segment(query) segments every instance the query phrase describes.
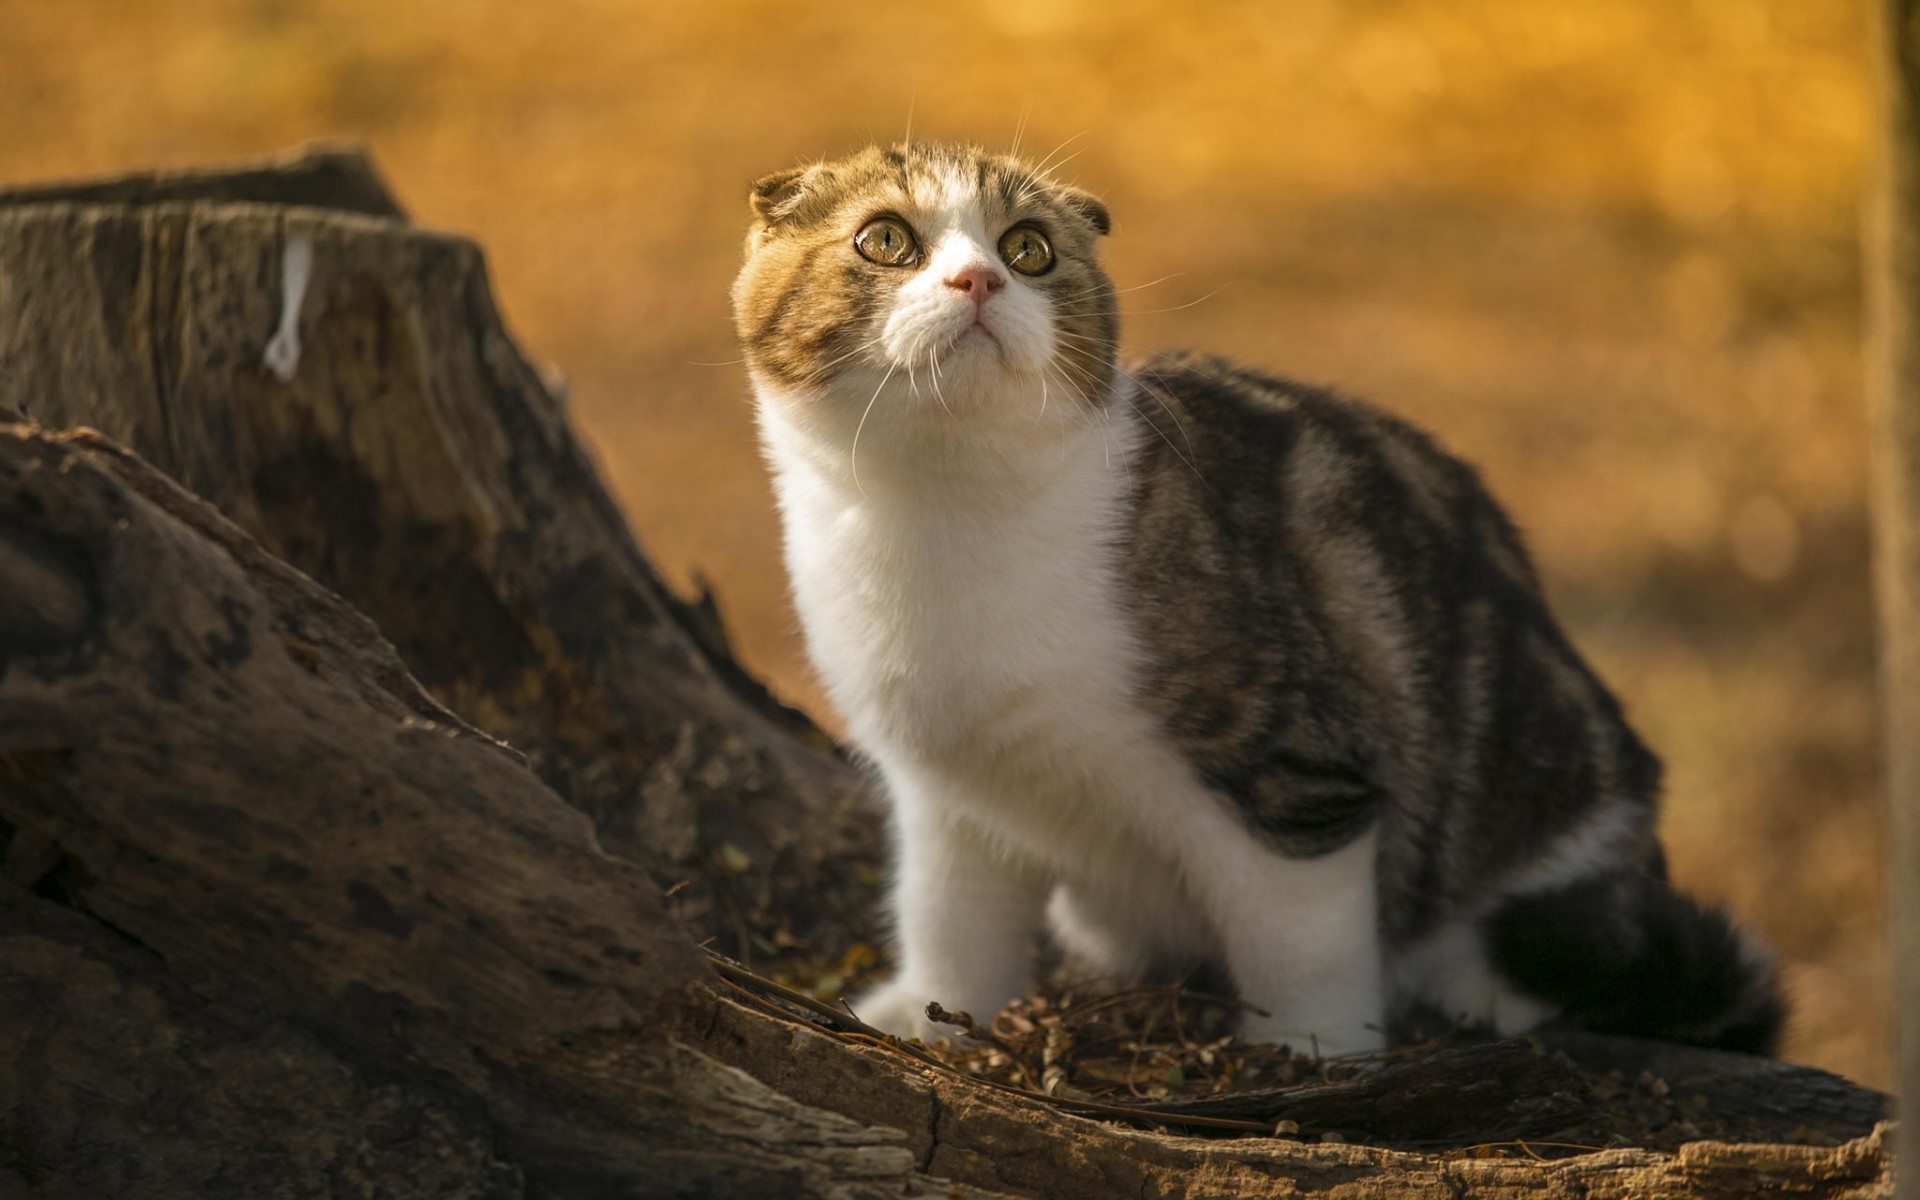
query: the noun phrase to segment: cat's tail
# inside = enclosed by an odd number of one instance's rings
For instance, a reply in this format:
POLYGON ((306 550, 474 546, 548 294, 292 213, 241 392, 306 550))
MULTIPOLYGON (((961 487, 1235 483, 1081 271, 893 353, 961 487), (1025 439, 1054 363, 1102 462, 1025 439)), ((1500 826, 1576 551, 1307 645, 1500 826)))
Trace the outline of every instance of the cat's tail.
POLYGON ((1488 940, 1494 962, 1518 987, 1556 1005, 1569 1021, 1597 1032, 1626 1034, 1760 1054, 1774 1053, 1786 1012, 1771 954, 1736 927, 1724 912, 1689 899, 1655 876, 1622 872, 1602 875, 1548 891, 1512 896, 1488 919, 1488 940))

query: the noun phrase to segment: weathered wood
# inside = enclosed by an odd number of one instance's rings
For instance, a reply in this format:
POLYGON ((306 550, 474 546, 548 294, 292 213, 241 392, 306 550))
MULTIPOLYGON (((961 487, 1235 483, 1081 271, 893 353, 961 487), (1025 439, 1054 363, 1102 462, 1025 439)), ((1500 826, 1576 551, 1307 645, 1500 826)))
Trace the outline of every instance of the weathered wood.
POLYGON ((1659 1200, 1666 1197, 1830 1196, 1859 1200, 1887 1196, 1885 1125, 1837 1147, 1692 1142, 1669 1154, 1637 1149, 1608 1150, 1551 1161, 1481 1158, 1277 1139, 1188 1137, 1096 1122, 913 1065, 896 1054, 839 1041, 803 1023, 784 1025, 724 999, 697 1017, 702 1048, 759 1076, 784 1094, 862 1122, 900 1127, 927 1172, 963 1183, 1051 1200, 1105 1200, 1112 1195, 1167 1200, 1195 1197, 1278 1198, 1309 1194, 1347 1200, 1398 1198, 1533 1200, 1659 1200))
MULTIPOLYGON (((547 1195, 898 1195, 916 1169, 899 1133, 803 1106, 659 1031, 692 1005, 705 961, 661 909, 657 889, 640 868, 601 854, 586 820, 546 789, 512 752, 445 712, 420 689, 365 617, 268 555, 208 506, 94 434, 43 435, 0 428, 0 530, 87 598, 83 616, 54 637, 0 626, 0 820, 7 822, 14 905, 21 882, 120 933, 165 966, 158 1028, 189 992, 208 1007, 196 1030, 267 1014, 334 1050, 351 1073, 311 1134, 293 1138, 290 1153, 329 1163, 352 1097, 390 1081, 389 1115, 407 1131, 455 1122, 447 1136, 468 1138, 483 1119, 488 1155, 467 1162, 469 1181, 500 1187, 518 1171, 547 1195), (22 834, 48 848, 15 856, 22 834)), ((91 1132, 77 1143, 41 1114, 71 1110, 98 1060, 45 1050, 72 1018, 57 1007, 24 1027, 39 1070, 10 1078, 4 1141, 35 1166, 29 1183, 85 1179, 102 1146, 119 1146, 119 1170, 152 1170, 139 1196, 258 1196, 197 1162, 165 1160, 140 1121, 154 1114, 140 1094, 200 1065, 204 1052, 191 1044, 130 1068, 131 1103, 80 1101, 91 1132)), ((234 1079, 207 1082, 236 1111, 263 1086, 301 1112, 300 1072, 328 1064, 301 1048, 276 1081, 272 1062, 237 1062, 234 1079)), ((58 972, 32 926, 6 945, 14 1011, 28 1010, 58 972)), ((291 1120, 270 1108, 265 1122, 233 1117, 235 1141, 288 1133, 291 1120)), ((366 1194, 403 1194, 399 1174, 366 1194)))
POLYGON ((214 504, 274 553, 345 596, 392 635, 405 661, 438 699, 526 754, 543 779, 593 819, 605 847, 645 865, 662 886, 685 882, 673 905, 692 930, 749 963, 801 946, 829 959, 872 930, 880 855, 879 823, 856 777, 806 719, 772 701, 715 641, 713 622, 671 594, 641 554, 550 394, 501 328, 479 250, 467 241, 352 214, 237 203, 0 206, 0 400, 51 426, 93 426, 122 441, 214 504), (284 381, 262 363, 282 317, 284 272, 309 245, 311 272, 294 305, 301 353, 284 381))
MULTIPOLYGON (((1551 1136, 1587 1115, 1586 1080, 1568 1059, 1522 1041, 1506 1042, 1449 1048, 1431 1054, 1391 1060, 1353 1076, 1283 1087, 1151 1103, 1154 1108, 1168 1112, 1261 1120, 1269 1124, 1291 1120, 1309 1137, 1331 1132, 1349 1139, 1399 1146, 1455 1146, 1551 1136)), ((1869 1121, 1856 1134, 1868 1133, 1875 1122, 1869 1121)))
POLYGON ((279 159, 221 167, 134 173, 103 180, 57 182, 0 188, 0 208, 61 202, 122 205, 150 205, 165 202, 212 200, 321 208, 403 220, 407 215, 370 160, 356 145, 316 143, 279 159))
POLYGON ((369 1072, 273 1009, 208 1001, 168 971, 165 960, 79 913, 11 886, 0 886, 0 1028, 7 1030, 0 1077, 0 1196, 179 1197, 330 1195, 338 1197, 431 1196, 454 1200, 506 1200, 526 1194, 525 1172, 500 1157, 484 1110, 462 1093, 406 1072, 369 1072))
POLYGON ((1889 1097, 1817 1068, 1755 1056, 1632 1038, 1553 1030, 1535 1035, 1537 1043, 1565 1054, 1590 1076, 1618 1075, 1630 1081, 1657 1080, 1659 1092, 1673 1096, 1680 1106, 1708 1115, 1729 1141, 1737 1130, 1742 1140, 1765 1141, 1814 1138, 1836 1142, 1857 1138, 1890 1116, 1889 1097))
MULTIPOLYGON (((1920 1099, 1920 807, 1920 0, 1880 0, 1875 41, 1880 104, 1879 169, 1872 199, 1872 224, 1864 270, 1870 297, 1869 387, 1874 451, 1872 498, 1889 836, 1889 950, 1895 974, 1896 1088, 1907 1105, 1920 1099)), ((1920 1120, 1904 1120, 1898 1143, 1902 1162, 1920 1164, 1920 1120)), ((1902 1200, 1920 1200, 1920 1168, 1904 1171, 1902 1200)))

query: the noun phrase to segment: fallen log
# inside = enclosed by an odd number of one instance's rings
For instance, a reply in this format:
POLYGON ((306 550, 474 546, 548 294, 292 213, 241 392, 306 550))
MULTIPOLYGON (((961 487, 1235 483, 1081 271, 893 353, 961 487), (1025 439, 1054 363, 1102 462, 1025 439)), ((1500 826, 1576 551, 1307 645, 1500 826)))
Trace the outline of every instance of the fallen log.
MULTIPOLYGON (((705 962, 661 907, 657 888, 640 868, 602 854, 585 819, 554 797, 509 749, 466 725, 423 693, 365 617, 265 552, 203 502, 94 434, 49 435, 0 431, 0 543, 28 600, 0 635, 0 805, 13 884, 85 914, 147 956, 134 975, 192 1030, 268 1013, 333 1049, 352 1073, 351 1090, 391 1087, 403 1134, 427 1140, 444 1100, 488 1150, 471 1164, 480 1181, 517 1172, 553 1194, 770 1194, 879 1195, 866 1179, 900 1180, 913 1164, 898 1135, 800 1106, 676 1041, 645 1036, 686 1009, 705 962)), ((84 1092, 59 1039, 72 1017, 59 1009, 27 1024, 33 1073, 9 1081, 7 1141, 35 1164, 28 1182, 57 1193, 104 1159, 138 1175, 164 1163, 143 1128, 159 1100, 143 1080, 100 1097, 84 1092), (36 1136, 42 1111, 77 1102, 87 1137, 75 1146, 36 1136)), ((237 1097, 225 1136, 237 1145, 273 1146, 299 1124, 307 1104, 292 1070, 278 1078, 280 1103, 253 1117, 237 1097)), ((245 1195, 219 1173, 201 1179, 164 1175, 138 1195, 245 1195)), ((45 939, 29 924, 10 946, 29 986, 47 980, 45 939)), ((166 1073, 201 1065, 192 1044, 159 1056, 166 1073)), ((289 1143, 327 1162, 331 1129, 289 1143)), ((396 1194, 396 1180, 372 1178, 365 1194, 396 1194)), ((99 936, 54 942, 96 952, 99 936)), ((257 1086, 268 1063, 240 1075, 257 1086)))
MULTIPOLYGON (((213 201, 104 205, 35 201, 0 209, 0 401, 37 422, 0 427, 0 1011, 23 1051, 0 1071, 0 1191, 30 1195, 1241 1196, 1871 1196, 1887 1185, 1880 1098, 1825 1077, 1814 1146, 1722 1143, 1483 1158, 1516 1106, 1593 1114, 1601 1070, 1466 1057, 1427 1067, 1423 1120, 1450 1107, 1450 1128, 1395 1126, 1394 1107, 1358 1089, 1261 1097, 1263 1115, 1338 1102, 1351 1144, 1185 1136, 1178 1111, 1090 1118, 1084 1105, 994 1088, 902 1050, 788 1012, 716 979, 693 940, 732 925, 730 943, 778 960, 870 935, 871 882, 840 879, 838 852, 869 865, 875 842, 853 770, 734 666, 710 625, 658 583, 568 432, 562 410, 499 328, 476 249, 384 218, 213 201), (312 254, 295 324, 302 351, 285 380, 262 358, 281 321, 288 247, 305 238, 312 254), (683 870, 696 899, 672 918, 659 893, 683 870)), ((1741 1071, 1666 1047, 1648 1068, 1704 1086, 1741 1071)), ((1766 1077, 1780 1104, 1760 1136, 1787 1138, 1796 1111, 1790 1074, 1766 1077)))

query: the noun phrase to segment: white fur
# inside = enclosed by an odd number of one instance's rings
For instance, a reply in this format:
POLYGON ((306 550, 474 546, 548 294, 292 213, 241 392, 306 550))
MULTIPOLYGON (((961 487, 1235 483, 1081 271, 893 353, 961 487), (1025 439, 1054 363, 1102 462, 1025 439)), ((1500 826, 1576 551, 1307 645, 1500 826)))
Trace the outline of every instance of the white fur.
POLYGON ((1603 800, 1560 834, 1542 852, 1502 881, 1501 894, 1511 896, 1550 891, 1586 879, 1633 858, 1630 849, 1648 838, 1653 812, 1646 804, 1627 800, 1603 800))
POLYGON ((1462 918, 1451 921, 1394 957, 1392 972, 1395 994, 1406 1002, 1417 998, 1431 1005, 1446 1017, 1491 1028, 1501 1036, 1513 1036, 1533 1028, 1558 1014, 1557 1008, 1517 990, 1497 970, 1490 960, 1480 920, 1462 918))
POLYGON ((845 372, 825 394, 788 394, 756 378, 761 432, 784 522, 787 565, 811 656, 855 743, 880 766, 892 801, 897 858, 892 900, 902 963, 895 980, 853 1005, 864 1020, 905 1035, 939 1035, 923 1014, 929 1000, 985 1018, 1027 987, 1031 938, 1050 909, 1067 947, 1105 969, 1131 973, 1153 960, 1223 954, 1247 1001, 1267 1011, 1249 1024, 1250 1035, 1332 1055, 1379 1048, 1385 1013, 1383 967, 1376 929, 1373 837, 1317 860, 1290 861, 1258 844, 1226 802, 1205 788, 1130 693, 1142 653, 1122 613, 1113 541, 1128 501, 1126 469, 1142 429, 1121 396, 1101 414, 1070 397, 1049 369, 1056 343, 1046 299, 997 262, 996 238, 966 188, 956 183, 920 233, 930 261, 901 291, 871 360, 845 372), (991 338, 973 332, 973 301, 943 281, 967 263, 989 263, 1009 278, 981 312, 991 338))

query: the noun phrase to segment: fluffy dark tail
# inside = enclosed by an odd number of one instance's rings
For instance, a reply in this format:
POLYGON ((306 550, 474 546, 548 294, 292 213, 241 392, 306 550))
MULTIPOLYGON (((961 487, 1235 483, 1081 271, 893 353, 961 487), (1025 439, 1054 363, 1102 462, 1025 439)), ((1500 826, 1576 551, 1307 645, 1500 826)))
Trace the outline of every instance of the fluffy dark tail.
POLYGON ((1760 1054, 1774 1053, 1785 1010, 1770 955, 1742 934, 1724 913, 1691 900, 1654 877, 1622 873, 1601 876, 1555 890, 1510 898, 1488 921, 1489 942, 1495 963, 1519 988, 1560 1006, 1567 1019, 1593 1031, 1641 1036, 1760 1054))

